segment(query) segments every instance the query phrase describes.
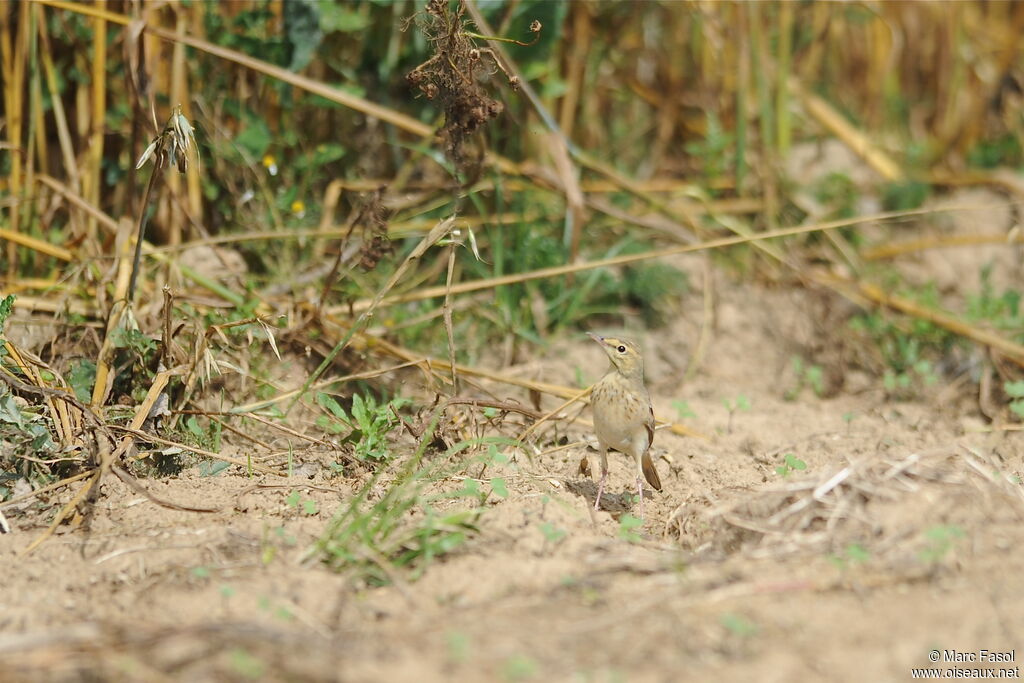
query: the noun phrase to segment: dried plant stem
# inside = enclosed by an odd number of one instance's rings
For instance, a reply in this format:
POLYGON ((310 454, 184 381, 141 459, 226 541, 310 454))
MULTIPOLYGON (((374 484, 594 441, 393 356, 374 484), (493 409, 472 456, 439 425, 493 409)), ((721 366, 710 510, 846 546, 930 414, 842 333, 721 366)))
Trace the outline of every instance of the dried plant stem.
MULTIPOLYGON (((64 166, 70 185, 76 193, 80 191, 79 171, 77 165, 73 145, 62 98, 60 94, 57 74, 53 59, 45 17, 42 5, 36 5, 35 9, 39 15, 38 27, 42 45, 40 53, 44 74, 52 104, 55 126, 64 166)), ((37 180, 41 179, 45 176, 37 176, 37 180)))
MULTIPOLYGON (((10 230, 4 228, 0 228, 0 239, 6 240, 14 244, 23 246, 33 250, 64 261, 69 262, 73 260, 73 256, 72 252, 62 247, 48 243, 23 233, 10 230)), ((16 277, 11 280, 13 281, 21 279, 16 277)))
POLYGON ((802 104, 805 111, 820 124, 835 135, 868 164, 888 181, 900 181, 905 177, 900 167, 884 152, 873 143, 870 138, 851 124, 838 112, 822 98, 804 89, 794 76, 788 82, 790 91, 802 104))
MULTIPOLYGON (((9 73, 5 73, 5 110, 11 161, 8 179, 8 188, 11 195, 20 200, 23 192, 23 163, 26 150, 23 146, 22 136, 23 130, 23 99, 25 91, 25 63, 28 52, 27 42, 29 38, 31 7, 27 4, 22 4, 19 9, 18 26, 16 33, 13 55, 5 55, 5 64, 11 64, 9 73)), ((6 248, 8 279, 15 279, 17 275, 17 243, 9 241, 6 248)), ((19 234, 21 209, 18 201, 9 206, 8 222, 11 233, 19 234)), ((7 15, 7 7, 2 14, 7 15)))
MULTIPOLYGON (((88 164, 82 189, 85 198, 93 204, 99 204, 99 193, 102 182, 102 163, 104 147, 104 132, 106 124, 107 46, 107 22, 98 16, 93 22, 94 27, 91 83, 92 89, 91 95, 92 99, 88 164)), ((96 222, 95 218, 90 218, 86 225, 86 233, 90 240, 95 240, 96 222)), ((107 0, 96 0, 95 4, 98 9, 106 9, 107 0)))
POLYGON ((149 199, 157 177, 162 170, 155 165, 147 184, 141 205, 136 231, 136 237, 131 272, 127 294, 127 300, 129 304, 133 303, 138 273, 140 267, 142 248, 148 216, 149 199))
POLYGON ((456 362, 455 337, 453 329, 452 316, 451 290, 455 265, 455 250, 458 246, 454 242, 448 246, 448 262, 446 278, 446 289, 443 306, 443 318, 448 342, 449 360, 451 366, 452 394, 457 396, 459 389, 456 362))
POLYGON ((1024 244, 1024 233, 1018 232, 1006 234, 959 234, 936 236, 920 239, 881 245, 865 249, 860 256, 865 260, 883 260, 906 254, 933 249, 967 246, 1020 244, 1024 244))

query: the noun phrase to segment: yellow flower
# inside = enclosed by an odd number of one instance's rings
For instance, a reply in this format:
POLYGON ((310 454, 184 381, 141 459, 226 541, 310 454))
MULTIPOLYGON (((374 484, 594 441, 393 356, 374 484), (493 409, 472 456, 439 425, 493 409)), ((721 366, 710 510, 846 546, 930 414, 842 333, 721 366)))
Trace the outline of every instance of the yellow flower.
POLYGON ((293 214, 297 215, 300 218, 304 216, 305 210, 305 206, 303 201, 299 200, 294 200, 291 205, 290 208, 293 214))
POLYGON ((262 163, 264 166, 272 176, 276 176, 278 171, 278 167, 274 156, 269 154, 265 154, 262 160, 262 163))

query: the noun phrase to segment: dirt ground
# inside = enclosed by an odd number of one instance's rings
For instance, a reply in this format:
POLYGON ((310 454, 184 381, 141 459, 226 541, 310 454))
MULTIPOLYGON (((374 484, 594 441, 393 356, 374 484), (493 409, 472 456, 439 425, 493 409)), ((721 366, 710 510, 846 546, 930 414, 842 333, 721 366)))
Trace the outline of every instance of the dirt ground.
MULTIPOLYGON (((356 590, 345 576, 306 559, 307 550, 352 491, 353 483, 331 475, 326 454, 291 480, 246 475, 241 467, 203 478, 195 466, 175 477, 145 480, 154 493, 177 502, 224 507, 213 515, 161 509, 110 476, 89 529, 59 533, 27 557, 18 553, 45 528, 48 517, 32 508, 4 510, 14 529, 0 538, 3 578, 0 607, 0 680, 236 680, 445 681, 908 680, 914 667, 931 667, 930 651, 1014 651, 1013 662, 972 666, 1018 667, 1024 651, 1023 453, 1017 433, 990 429, 967 390, 944 379, 918 402, 887 401, 878 381, 850 369, 824 400, 806 387, 793 398, 792 358, 818 346, 828 319, 814 294, 743 286, 716 275, 713 320, 705 319, 699 276, 675 323, 659 331, 628 330, 646 351, 648 380, 658 417, 676 419, 674 401, 685 400, 695 416, 684 421, 704 439, 658 431, 653 449, 665 488, 649 504, 641 536, 622 534, 619 517, 630 509, 631 468, 614 455, 606 509, 591 514, 595 484, 576 475, 581 446, 506 464, 509 496, 488 499, 475 536, 455 553, 432 564, 418 581, 356 590), (692 378, 684 379, 704 325, 710 340, 692 378), (285 500, 295 490, 318 506, 308 515, 285 500), (723 400, 750 402, 730 415, 723 400)), ((539 358, 503 372, 570 385, 577 367, 589 382, 598 379, 607 362, 599 348, 581 336, 552 343, 539 358)), ((507 386, 489 385, 498 395, 526 399, 507 386)), ((588 429, 579 424, 561 430, 585 439, 588 429)), ((699 275, 700 260, 679 263, 699 275)))

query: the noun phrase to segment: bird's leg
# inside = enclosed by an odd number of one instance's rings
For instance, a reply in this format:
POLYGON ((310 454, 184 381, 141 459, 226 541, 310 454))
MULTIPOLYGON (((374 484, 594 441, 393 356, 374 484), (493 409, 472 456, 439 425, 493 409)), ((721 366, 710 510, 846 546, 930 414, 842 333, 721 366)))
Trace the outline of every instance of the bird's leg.
POLYGON ((607 450, 602 444, 601 451, 601 474, 594 506, 594 510, 599 510, 602 494, 608 472, 607 450))
POLYGON ((639 515, 641 520, 645 519, 644 518, 643 491, 643 484, 642 475, 637 474, 637 485, 639 497, 639 515))

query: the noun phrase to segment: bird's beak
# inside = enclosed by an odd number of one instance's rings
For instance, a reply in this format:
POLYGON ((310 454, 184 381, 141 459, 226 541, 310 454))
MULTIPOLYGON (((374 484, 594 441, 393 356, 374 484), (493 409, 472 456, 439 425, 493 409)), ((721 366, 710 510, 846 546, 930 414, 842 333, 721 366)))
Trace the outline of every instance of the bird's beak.
POLYGON ((603 343, 605 338, 601 336, 591 332, 590 332, 585 333, 595 341, 599 343, 603 343))

